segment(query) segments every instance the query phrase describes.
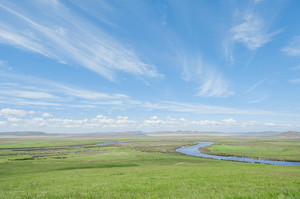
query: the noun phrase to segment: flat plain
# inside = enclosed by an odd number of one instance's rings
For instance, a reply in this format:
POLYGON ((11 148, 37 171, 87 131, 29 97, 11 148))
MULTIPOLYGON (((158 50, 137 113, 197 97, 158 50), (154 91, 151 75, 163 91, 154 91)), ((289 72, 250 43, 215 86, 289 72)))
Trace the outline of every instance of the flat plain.
POLYGON ((300 198, 300 166, 283 166, 214 160, 183 155, 174 151, 177 147, 192 145, 196 141, 210 141, 216 144, 200 150, 219 155, 232 155, 255 158, 300 161, 300 140, 288 137, 264 136, 258 137, 252 136, 242 137, 223 134, 179 134, 174 133, 161 136, 149 135, 122 134, 106 135, 76 135, 63 136, 59 135, 47 136, 1 136, 0 143, 0 148, 22 148, 18 150, 0 150, 0 198, 300 198), (33 148, 37 147, 60 146, 90 145, 105 142, 120 142, 115 144, 93 147, 53 149, 33 148))

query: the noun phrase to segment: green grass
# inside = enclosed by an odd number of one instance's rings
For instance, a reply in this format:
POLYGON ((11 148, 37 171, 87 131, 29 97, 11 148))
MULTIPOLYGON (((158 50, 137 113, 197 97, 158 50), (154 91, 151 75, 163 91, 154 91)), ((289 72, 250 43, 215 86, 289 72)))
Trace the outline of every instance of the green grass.
POLYGON ((50 139, 45 138, 45 140, 36 139, 32 140, 33 139, 23 140, 17 140, 13 141, 9 140, 5 141, 0 141, 0 148, 19 148, 34 147, 61 146, 81 145, 85 144, 86 145, 99 143, 98 141, 85 139, 82 140, 69 138, 59 139, 56 138, 50 139))
POLYGON ((130 198, 300 198, 300 168, 296 166, 285 166, 265 165, 236 162, 222 161, 193 157, 177 154, 174 150, 177 146, 192 144, 183 140, 146 140, 109 146, 75 149, 46 150, 26 151, 21 152, 12 151, 0 152, 0 198, 130 198), (17 160, 25 157, 34 157, 30 160, 17 160))
POLYGON ((300 147, 299 142, 295 141, 285 142, 272 141, 274 142, 266 141, 268 142, 262 141, 239 141, 241 142, 218 143, 213 145, 206 148, 208 153, 222 155, 236 156, 249 157, 259 159, 281 160, 300 161, 300 147))

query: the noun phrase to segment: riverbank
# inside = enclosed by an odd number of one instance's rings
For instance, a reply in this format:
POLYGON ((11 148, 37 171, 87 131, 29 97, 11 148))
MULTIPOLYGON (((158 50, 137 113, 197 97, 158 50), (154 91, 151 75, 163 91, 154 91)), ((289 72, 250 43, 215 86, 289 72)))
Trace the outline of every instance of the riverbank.
POLYGON ((300 162, 299 160, 289 159, 281 159, 275 158, 263 157, 255 156, 245 155, 241 155, 234 153, 229 154, 231 153, 216 152, 212 152, 210 149, 211 147, 215 145, 214 143, 213 145, 212 145, 205 147, 200 147, 199 150, 202 154, 203 153, 211 155, 223 156, 227 157, 232 156, 243 158, 249 158, 259 160, 261 159, 275 161, 294 162, 300 162))
POLYGON ((269 160, 256 159, 239 157, 235 156, 221 156, 202 153, 199 150, 199 148, 203 147, 207 147, 212 145, 214 143, 210 142, 203 142, 197 141, 198 144, 192 145, 194 146, 184 147, 184 146, 177 149, 176 150, 176 151, 186 155, 189 155, 199 157, 215 159, 220 160, 234 161, 241 162, 255 163, 266 164, 277 165, 296 166, 300 166, 300 162, 277 161, 269 160))

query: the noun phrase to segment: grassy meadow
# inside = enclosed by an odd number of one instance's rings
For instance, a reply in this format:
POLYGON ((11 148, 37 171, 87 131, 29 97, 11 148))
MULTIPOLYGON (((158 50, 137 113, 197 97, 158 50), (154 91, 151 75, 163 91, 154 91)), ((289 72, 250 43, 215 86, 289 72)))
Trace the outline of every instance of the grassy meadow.
POLYGON ((290 140, 282 141, 278 139, 271 140, 259 140, 256 139, 252 140, 240 140, 218 141, 213 145, 200 149, 202 152, 210 154, 219 155, 230 156, 247 157, 257 159, 277 160, 290 161, 300 161, 300 142, 296 140, 290 140))
POLYGON ((90 144, 113 141, 120 141, 121 143, 95 147, 63 149, 23 149, 18 151, 6 150, 0 150, 0 198, 146 198, 300 198, 300 166, 278 166, 214 160, 188 156, 176 153, 175 149, 183 145, 190 145, 195 141, 212 141, 216 143, 205 150, 209 152, 219 154, 229 154, 261 158, 299 160, 299 140, 291 139, 284 140, 265 138, 248 138, 215 135, 210 137, 206 135, 166 136, 133 136, 115 135, 111 136, 95 135, 89 136, 17 137, 0 137, 0 148, 12 148, 90 144))

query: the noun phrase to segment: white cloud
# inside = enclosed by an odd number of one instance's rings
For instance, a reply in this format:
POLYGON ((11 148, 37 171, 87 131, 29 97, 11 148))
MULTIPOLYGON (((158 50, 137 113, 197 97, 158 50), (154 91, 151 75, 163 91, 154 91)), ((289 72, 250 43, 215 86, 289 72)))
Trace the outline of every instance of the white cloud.
POLYGON ((234 94, 232 91, 229 91, 229 84, 227 80, 223 77, 221 73, 217 71, 216 67, 203 61, 200 55, 194 56, 188 56, 185 54, 178 54, 178 58, 183 70, 182 75, 182 79, 186 81, 192 81, 196 82, 200 85, 198 89, 197 96, 212 97, 227 97, 234 94))
POLYGON ((10 122, 18 122, 22 121, 22 119, 14 117, 9 117, 6 119, 10 122))
POLYGON ((7 108, 3 109, 1 109, 0 112, 0 116, 5 116, 7 117, 12 116, 25 117, 26 115, 26 111, 22 110, 13 109, 7 108))
POLYGON ((5 121, 0 121, 0 126, 6 126, 7 124, 7 122, 5 121))
POLYGON ((178 57, 179 58, 178 63, 180 63, 183 70, 181 78, 186 81, 192 81, 199 77, 199 76, 203 74, 204 63, 203 62, 201 55, 193 56, 194 57, 189 56, 188 57, 186 53, 182 53, 184 54, 179 54, 178 57))
POLYGON ((219 106, 211 106, 202 104, 194 103, 185 103, 169 101, 164 101, 159 103, 155 104, 148 102, 149 103, 144 103, 140 106, 144 108, 147 108, 159 110, 165 110, 177 112, 201 113, 210 114, 236 114, 255 115, 266 115, 281 114, 272 111, 258 110, 247 110, 234 108, 219 106))
POLYGON ((264 125, 269 126, 276 126, 276 124, 274 123, 264 123, 264 125))
POLYGON ((159 118, 157 116, 153 116, 149 118, 152 120, 157 120, 159 118))
POLYGON ((221 122, 216 121, 212 120, 201 120, 199 121, 193 121, 189 122, 193 125, 206 126, 216 126, 221 125, 221 122))
MULTIPOLYGON (((86 109, 93 109, 98 108, 112 111, 113 110, 164 110, 174 112, 201 113, 210 114, 229 114, 258 115, 287 115, 273 111, 249 109, 240 109, 222 106, 215 106, 197 103, 185 103, 173 101, 146 101, 133 99, 129 96, 119 93, 106 93, 68 86, 61 84, 36 78, 13 74, 7 74, 0 73, 0 77, 4 77, 4 79, 10 79, 12 80, 17 79, 21 82, 17 84, 5 83, 0 83, 0 90, 7 90, 26 89, 33 92, 43 92, 51 94, 49 95, 59 96, 56 98, 34 99, 20 98, 16 98, 9 96, 0 96, 0 104, 24 106, 33 106, 37 107, 41 106, 61 109, 71 108, 86 109)), ((221 95, 218 89, 211 89, 215 94, 219 93, 221 95)), ((206 71, 202 72, 206 74, 206 71)), ((201 84, 200 80, 198 84, 201 84)), ((229 92, 228 90, 224 94, 229 92)))
POLYGON ((164 26, 168 25, 167 24, 167 16, 165 12, 161 17, 160 20, 161 20, 161 24, 164 26))
POLYGON ((46 118, 53 117, 53 115, 49 113, 44 113, 43 112, 42 117, 46 118))
POLYGON ((257 82, 244 92, 245 94, 250 92, 263 83, 264 83, 266 79, 262 79, 264 80, 261 80, 257 82))
POLYGON ((225 119, 221 121, 224 122, 226 124, 236 124, 237 122, 237 121, 231 118, 227 118, 229 119, 225 119))
POLYGON ((0 93, 1 95, 5 95, 13 97, 27 98, 32 99, 42 99, 40 98, 47 99, 53 99, 58 98, 58 97, 48 93, 44 92, 29 91, 23 90, 1 90, 0 93))
POLYGON ((118 99, 127 98, 129 97, 123 94, 113 94, 98 92, 93 91, 84 89, 72 88, 61 84, 57 84, 57 83, 53 85, 59 90, 57 91, 62 92, 67 95, 70 96, 86 99, 92 100, 109 99, 118 99))
POLYGON ((262 124, 260 122, 256 121, 249 121, 248 122, 244 122, 240 125, 243 127, 254 126, 259 126, 262 124))
POLYGON ((11 81, 15 81, 17 79, 20 83, 16 84, 8 83, 0 83, 0 103, 9 104, 27 105, 42 106, 62 106, 87 108, 88 107, 93 108, 97 105, 122 105, 122 102, 130 100, 128 96, 120 93, 107 93, 69 86, 62 84, 54 82, 28 76, 21 75, 8 73, 0 73, 0 77, 2 76, 3 78, 11 81))
POLYGON ((112 19, 118 14, 118 12, 113 6, 108 3, 104 1, 88 1, 88 3, 85 1, 75 1, 71 2, 73 3, 81 9, 90 15, 91 15, 102 22, 110 26, 114 27, 118 27, 118 25, 114 23, 112 19))
POLYGON ((203 81, 202 86, 199 87, 199 91, 197 94, 198 96, 213 97, 227 97, 234 94, 233 93, 233 92, 228 90, 229 85, 227 81, 217 72, 215 70, 211 70, 207 72, 203 78, 203 81))
POLYGON ((254 1, 254 5, 255 4, 265 1, 263 0, 253 0, 254 1))
POLYGON ((84 67, 99 74, 104 77, 112 81, 115 79, 115 72, 119 71, 150 78, 160 78, 163 76, 158 73, 155 66, 143 62, 132 49, 126 48, 125 46, 105 32, 61 4, 57 1, 56 6, 45 5, 42 1, 28 1, 26 6, 30 11, 12 2, 2 2, 0 5, 1 12, 0 19, 0 42, 15 46, 24 49, 55 59, 62 63, 84 67))
POLYGON ((293 70, 300 70, 300 65, 298 66, 296 66, 289 69, 293 70))
MULTIPOLYGON (((297 36, 293 38, 289 45, 283 48, 282 51, 289 55, 290 56, 295 56, 299 57, 300 55, 300 36, 297 36)), ((297 69, 300 67, 300 66, 296 67, 294 68, 297 69)))
POLYGON ((195 130, 199 131, 208 130, 215 131, 213 130, 222 131, 237 129, 244 130, 250 128, 267 129, 279 127, 289 129, 297 127, 297 124, 293 125, 289 124, 281 124, 269 122, 263 123, 255 121, 252 121, 240 123, 232 118, 228 118, 220 121, 210 120, 192 120, 181 118, 166 117, 165 119, 161 119, 157 116, 153 116, 145 120, 132 120, 125 116, 119 116, 115 118, 110 118, 103 115, 97 115, 96 117, 88 119, 89 118, 80 119, 58 118, 38 118, 40 117, 32 118, 24 118, 10 117, 6 118, 6 121, 0 121, 0 126, 4 126, 9 129, 20 130, 42 130, 49 129, 66 133, 67 129, 72 129, 72 133, 77 132, 104 131, 116 131, 139 130, 149 131, 164 130, 195 130))
POLYGON ((232 35, 231 39, 234 41, 244 44, 248 49, 252 50, 256 50, 256 49, 261 47, 265 44, 269 42, 270 42, 272 37, 280 32, 281 31, 277 31, 270 33, 268 33, 265 21, 257 16, 256 16, 252 14, 246 14, 243 18, 241 23, 238 24, 232 27, 230 31, 231 31, 232 35))
POLYGON ((290 83, 295 84, 300 84, 300 78, 296 79, 293 79, 289 81, 290 83))
MULTIPOLYGON (((44 106, 59 107, 63 106, 63 104, 57 103, 48 102, 42 101, 34 101, 22 99, 14 98, 5 98, 5 100, 0 100, 0 104, 5 104, 14 105, 23 106, 27 105, 34 106, 44 106)), ((69 106, 71 106, 70 104, 69 106)))
POLYGON ((261 97, 257 99, 250 101, 250 103, 258 103, 268 98, 268 95, 261 97))
POLYGON ((26 125, 31 126, 44 127, 48 126, 48 122, 42 118, 32 118, 34 119, 30 119, 26 120, 26 125))

